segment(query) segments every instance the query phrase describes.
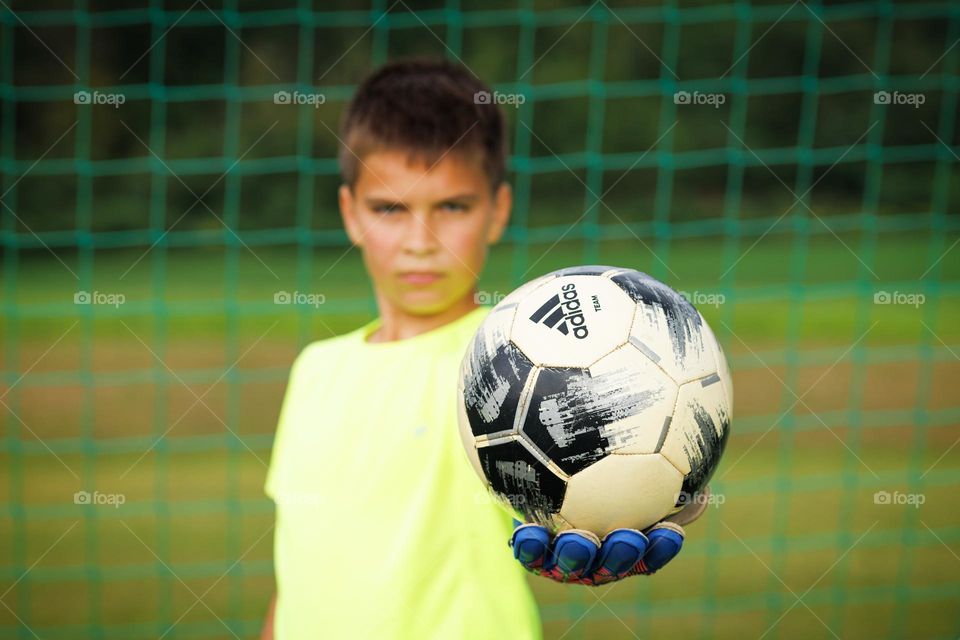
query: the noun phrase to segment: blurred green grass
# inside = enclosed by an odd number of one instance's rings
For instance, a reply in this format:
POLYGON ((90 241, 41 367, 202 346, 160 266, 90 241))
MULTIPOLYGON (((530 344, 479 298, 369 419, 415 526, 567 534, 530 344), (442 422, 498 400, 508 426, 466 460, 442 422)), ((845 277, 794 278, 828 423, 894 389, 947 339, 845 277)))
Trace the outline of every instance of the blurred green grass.
MULTIPOLYGON (((960 261, 932 249, 937 233, 890 233, 865 248, 854 238, 839 239, 829 235, 812 236, 804 243, 774 235, 727 246, 723 239, 675 239, 663 242, 628 239, 582 242, 534 243, 525 248, 494 246, 480 279, 479 290, 504 295, 512 286, 558 268, 575 264, 597 263, 641 269, 681 291, 724 295, 724 305, 699 307, 708 321, 720 316, 752 338, 782 341, 793 321, 806 341, 843 342, 859 320, 882 320, 870 338, 889 343, 915 344, 923 329, 919 316, 946 339, 960 334, 955 321, 960 291, 960 261), (938 304, 916 308, 906 305, 873 305, 873 295, 879 291, 918 293, 938 304)), ((29 336, 57 338, 64 327, 60 317, 91 320, 108 337, 126 332, 115 319, 121 317, 132 328, 151 332, 159 312, 176 337, 219 337, 235 325, 240 332, 255 333, 264 316, 280 322, 271 334, 286 337, 307 337, 347 331, 376 314, 371 291, 357 249, 250 248, 228 252, 217 248, 138 251, 120 250, 98 251, 88 274, 76 253, 57 252, 64 265, 41 252, 23 259, 9 295, 4 297, 3 328, 17 316, 29 322, 29 336), (124 294, 126 302, 122 307, 72 305, 77 290, 124 294), (274 305, 274 294, 279 291, 318 293, 326 299, 320 307, 274 305), (239 306, 245 311, 240 315, 225 313, 239 306), (303 336, 304 322, 312 333, 303 336)), ((955 238, 946 237, 943 242, 948 248, 955 238)))

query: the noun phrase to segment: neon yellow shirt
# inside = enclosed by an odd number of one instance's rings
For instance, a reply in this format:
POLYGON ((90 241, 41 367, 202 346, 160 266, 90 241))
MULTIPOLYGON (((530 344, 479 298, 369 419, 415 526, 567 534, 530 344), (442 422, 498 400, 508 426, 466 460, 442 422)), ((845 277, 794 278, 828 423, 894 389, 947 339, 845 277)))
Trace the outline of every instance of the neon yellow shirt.
POLYGON ((378 320, 345 335, 309 344, 294 361, 283 405, 265 489, 278 505, 274 552, 277 583, 274 636, 279 640, 334 638, 541 638, 539 615, 523 571, 506 544, 513 530, 510 514, 490 499, 466 457, 457 430, 455 398, 459 363, 473 333, 489 310, 480 308, 447 325, 406 340, 384 343, 366 343, 365 338, 378 326, 378 320))

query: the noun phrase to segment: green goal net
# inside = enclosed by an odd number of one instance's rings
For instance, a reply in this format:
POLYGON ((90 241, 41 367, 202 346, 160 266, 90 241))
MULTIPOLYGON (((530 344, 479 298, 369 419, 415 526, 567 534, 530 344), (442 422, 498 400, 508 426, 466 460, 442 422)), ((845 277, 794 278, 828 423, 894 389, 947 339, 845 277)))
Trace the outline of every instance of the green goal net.
POLYGON ((948 2, 708 2, 379 0, 368 3, 254 0, 0 1, 0 343, 0 638, 256 638, 273 588, 272 505, 261 492, 289 364, 305 344, 353 329, 377 313, 363 266, 341 228, 336 207, 338 120, 359 79, 377 64, 402 55, 433 55, 458 60, 491 85, 509 120, 514 212, 506 238, 492 251, 479 294, 491 302, 526 280, 565 265, 597 263, 640 268, 685 293, 710 322, 728 354, 736 388, 732 437, 712 485, 716 503, 692 526, 679 560, 656 576, 589 590, 532 579, 547 637, 893 637, 956 638, 960 633, 960 394, 960 108, 960 4, 948 2))

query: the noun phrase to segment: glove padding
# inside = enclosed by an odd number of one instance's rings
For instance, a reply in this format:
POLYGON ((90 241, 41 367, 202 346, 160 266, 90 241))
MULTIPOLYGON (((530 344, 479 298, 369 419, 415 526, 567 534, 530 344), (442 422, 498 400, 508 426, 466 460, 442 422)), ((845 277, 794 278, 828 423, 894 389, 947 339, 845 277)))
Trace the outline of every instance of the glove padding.
POLYGON ((689 505, 677 513, 651 527, 644 532, 634 529, 624 528, 612 530, 601 540, 593 532, 575 529, 563 531, 553 538, 545 527, 530 523, 524 524, 514 519, 515 529, 509 542, 515 558, 528 570, 536 574, 559 582, 597 586, 632 576, 653 574, 672 560, 681 550, 686 533, 681 525, 690 523, 701 515, 706 505, 709 488, 703 492, 703 500, 689 505))

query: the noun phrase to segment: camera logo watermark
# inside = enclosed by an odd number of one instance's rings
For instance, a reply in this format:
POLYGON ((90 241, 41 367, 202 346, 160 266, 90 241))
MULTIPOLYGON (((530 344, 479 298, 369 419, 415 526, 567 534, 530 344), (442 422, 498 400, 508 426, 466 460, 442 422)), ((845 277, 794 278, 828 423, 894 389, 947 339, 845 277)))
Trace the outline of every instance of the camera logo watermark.
POLYGON ((320 93, 303 93, 299 91, 287 92, 289 91, 278 91, 274 93, 273 100, 274 104, 285 105, 308 105, 312 106, 316 109, 326 102, 325 95, 320 93))
POLYGON ((85 491, 78 491, 73 494, 73 502, 77 505, 104 505, 111 506, 118 508, 125 503, 126 499, 124 494, 118 493, 102 493, 98 491, 91 492, 85 491))
POLYGON ((891 492, 883 491, 874 492, 873 500, 876 505, 910 505, 916 508, 925 503, 925 494, 919 493, 902 493, 898 491, 891 492))
POLYGON ((726 98, 725 94, 719 93, 705 93, 697 91, 692 92, 684 91, 678 91, 673 94, 673 98, 674 104, 681 105, 709 105, 717 108, 726 102, 726 98))
POLYGON ((690 292, 684 291, 678 291, 679 295, 695 306, 711 306, 718 307, 726 302, 726 297, 722 294, 697 291, 690 292))
POLYGON ((90 91, 80 91, 74 93, 73 100, 76 105, 108 105, 117 108, 126 102, 126 96, 122 93, 106 93, 98 91, 88 92, 90 91))
POLYGON ((904 305, 913 306, 916 308, 925 303, 925 295, 920 293, 908 293, 896 291, 891 292, 885 291, 879 291, 874 293, 874 304, 883 305, 904 305))
POLYGON ((125 303, 125 295, 121 293, 111 293, 96 291, 91 292, 85 291, 76 291, 73 297, 74 304, 81 305, 108 305, 116 308, 125 303))
POLYGON ((274 304, 312 306, 316 308, 325 303, 325 295, 317 293, 308 293, 296 291, 292 292, 282 291, 274 292, 274 304))
POLYGON ((926 99, 925 94, 921 93, 904 93, 897 91, 890 92, 884 91, 879 91, 874 93, 873 100, 874 104, 881 105, 908 105, 916 108, 925 103, 926 99))
POLYGON ((474 100, 475 104, 486 104, 509 105, 518 107, 526 102, 526 97, 522 94, 513 94, 503 93, 495 91, 492 93, 485 91, 479 91, 474 94, 474 100))
POLYGON ((474 293, 474 302, 479 305, 492 306, 500 303, 505 298, 507 294, 497 291, 487 291, 481 290, 474 293))
POLYGON ((686 506, 690 504, 705 504, 708 506, 714 506, 718 507, 726 502, 725 494, 717 493, 711 491, 706 494, 697 492, 692 493, 681 491, 676 502, 676 506, 686 506))

